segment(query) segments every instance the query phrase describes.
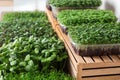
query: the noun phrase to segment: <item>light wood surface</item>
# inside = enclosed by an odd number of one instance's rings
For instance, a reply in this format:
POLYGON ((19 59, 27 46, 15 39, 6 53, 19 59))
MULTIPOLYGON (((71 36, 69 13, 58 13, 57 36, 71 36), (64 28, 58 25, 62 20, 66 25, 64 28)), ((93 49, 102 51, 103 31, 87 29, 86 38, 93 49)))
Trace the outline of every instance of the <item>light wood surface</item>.
POLYGON ((13 0, 0 0, 0 6, 13 6, 13 0))

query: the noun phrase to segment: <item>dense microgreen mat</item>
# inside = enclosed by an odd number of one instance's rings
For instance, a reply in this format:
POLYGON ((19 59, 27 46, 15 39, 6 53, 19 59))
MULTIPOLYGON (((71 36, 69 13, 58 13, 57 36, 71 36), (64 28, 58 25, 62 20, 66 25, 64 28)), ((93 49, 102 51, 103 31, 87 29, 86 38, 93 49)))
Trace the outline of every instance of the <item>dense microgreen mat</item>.
POLYGON ((83 8, 90 7, 88 8, 93 7, 97 7, 101 5, 101 0, 49 0, 49 3, 53 5, 53 6, 60 7, 78 7, 83 8))
POLYGON ((36 11, 34 12, 12 12, 4 14, 3 19, 0 23, 0 45, 1 43, 0 52, 0 77, 7 77, 5 76, 9 73, 13 73, 15 74, 25 72, 44 71, 46 71, 52 69, 56 69, 63 70, 66 61, 67 55, 62 41, 58 39, 57 35, 56 35, 52 29, 47 17, 47 15, 43 12, 36 11))
POLYGON ((58 14, 57 18, 60 23, 65 25, 66 26, 74 26, 79 25, 83 23, 97 23, 95 22, 103 23, 107 23, 116 22, 116 18, 112 11, 98 10, 93 9, 95 10, 92 9, 87 9, 85 10, 66 10, 62 11, 58 14))

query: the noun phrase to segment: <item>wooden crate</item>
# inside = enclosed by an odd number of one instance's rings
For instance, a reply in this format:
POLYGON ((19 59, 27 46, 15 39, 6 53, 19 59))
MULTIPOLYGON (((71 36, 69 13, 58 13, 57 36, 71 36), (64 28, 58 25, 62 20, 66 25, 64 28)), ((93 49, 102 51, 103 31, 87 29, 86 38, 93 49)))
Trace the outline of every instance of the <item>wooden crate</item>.
POLYGON ((63 40, 65 45, 68 52, 69 58, 69 65, 70 71, 72 76, 76 78, 78 80, 120 80, 120 55, 115 55, 99 56, 91 56, 85 57, 77 55, 74 50, 67 35, 63 33, 59 25, 56 20, 56 19, 53 18, 51 11, 47 10, 46 10, 48 17, 53 27, 52 27, 56 33, 57 33, 60 38, 61 39, 63 40))
POLYGON ((13 0, 0 0, 0 6, 13 6, 13 0))

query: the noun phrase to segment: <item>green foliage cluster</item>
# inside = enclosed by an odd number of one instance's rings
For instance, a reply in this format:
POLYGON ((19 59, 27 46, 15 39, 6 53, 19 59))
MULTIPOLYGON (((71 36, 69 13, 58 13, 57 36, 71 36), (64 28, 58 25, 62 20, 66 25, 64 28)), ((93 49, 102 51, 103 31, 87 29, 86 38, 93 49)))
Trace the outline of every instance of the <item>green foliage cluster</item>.
POLYGON ((1 61, 0 59, 1 66, 0 64, 1 70, 3 70, 13 72, 29 71, 33 71, 40 70, 40 69, 45 70, 49 67, 50 68, 55 68, 57 64, 56 63, 66 58, 68 56, 66 56, 64 51, 64 47, 61 41, 57 40, 54 36, 50 38, 41 38, 30 36, 29 38, 21 37, 20 37, 16 39, 12 42, 7 44, 3 44, 2 48, 1 46, 0 49, 0 55, 1 61))
POLYGON ((120 43, 120 33, 119 35, 120 31, 120 24, 118 23, 116 23, 116 18, 114 14, 110 11, 99 10, 87 9, 85 10, 66 10, 62 11, 59 13, 57 18, 60 23, 64 25, 68 28, 68 33, 71 38, 72 38, 73 42, 81 45, 85 45, 100 44, 111 44, 120 43))
POLYGON ((15 13, 11 12, 7 12, 7 14, 5 13, 2 19, 4 21, 10 21, 15 20, 13 21, 22 20, 20 19, 24 20, 32 20, 30 19, 34 20, 39 19, 42 21, 43 19, 43 21, 47 20, 47 17, 45 13, 43 12, 36 11, 32 12, 27 11, 29 12, 26 11, 24 12, 19 13, 21 12, 13 12, 15 13), (25 19, 23 19, 23 18, 24 18, 25 19))
POLYGON ((90 7, 88 8, 93 7, 97 7, 101 5, 101 0, 49 0, 49 3, 56 7, 76 7, 83 8, 87 8, 90 7))
POLYGON ((100 23, 96 23, 90 24, 92 23, 88 24, 90 23, 86 24, 82 24, 78 26, 70 27, 68 30, 70 36, 75 43, 79 44, 83 45, 82 44, 86 45, 99 44, 109 44, 120 43, 120 33, 119 35, 120 31, 120 24, 110 23, 106 23, 102 24, 100 23))
POLYGON ((45 34, 47 38, 48 37, 53 36, 54 34, 52 31, 52 29, 46 29, 50 27, 50 25, 48 21, 46 20, 42 21, 44 20, 41 21, 40 19, 33 20, 33 19, 26 20, 26 19, 21 20, 23 19, 21 19, 17 21, 12 20, 14 21, 4 21, 0 22, 0 42, 1 44, 5 42, 6 43, 7 43, 14 40, 15 37, 28 37, 32 35, 36 37, 42 36, 40 37, 45 36, 45 34), (46 35, 47 33, 45 32, 49 32, 49 35, 46 35))
POLYGON ((71 79, 70 75, 68 75, 60 71, 52 70, 51 71, 43 72, 45 73, 41 72, 35 72, 21 73, 15 74, 11 73, 6 76, 6 80, 58 80, 56 79, 63 80, 76 80, 72 78, 71 79))
POLYGON ((74 26, 79 25, 83 23, 97 23, 95 22, 104 23, 109 23, 117 21, 116 20, 116 18, 112 12, 112 11, 98 10, 88 9, 84 9, 86 10, 66 10, 62 11, 58 14, 57 18, 60 23, 65 25, 66 26, 74 26))
POLYGON ((49 69, 63 69, 63 67, 65 60, 67 57, 67 56, 63 43, 59 40, 57 36, 51 28, 51 26, 49 22, 45 13, 44 12, 40 12, 36 11, 38 12, 14 12, 5 14, 3 18, 2 22, 0 22, 0 45, 1 43, 0 52, 0 77, 3 77, 7 75, 7 73, 12 72, 12 73, 27 72, 42 71, 46 71, 49 69))

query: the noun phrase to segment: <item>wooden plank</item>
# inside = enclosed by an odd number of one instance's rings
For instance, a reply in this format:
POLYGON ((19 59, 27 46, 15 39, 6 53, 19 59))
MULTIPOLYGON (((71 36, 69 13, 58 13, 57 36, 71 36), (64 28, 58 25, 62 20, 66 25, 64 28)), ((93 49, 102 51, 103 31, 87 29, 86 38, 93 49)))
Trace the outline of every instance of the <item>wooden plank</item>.
POLYGON ((111 62, 105 63, 101 62, 103 63, 93 63, 85 64, 81 64, 83 65, 83 69, 98 68, 102 68, 107 67, 105 68, 110 67, 120 67, 120 62, 114 62, 116 63, 111 62))
POLYGON ((47 17, 48 15, 48 20, 49 20, 51 24, 53 29, 54 29, 54 23, 51 17, 51 12, 50 11, 46 9, 47 17))
POLYGON ((56 26, 60 24, 57 23, 57 21, 55 21, 52 15, 52 12, 47 9, 46 10, 46 11, 48 18, 52 25, 52 27, 55 31, 56 30, 56 26))
MULTIPOLYGON (((106 76, 94 77, 90 77, 84 78, 81 80, 120 80, 120 75, 115 75, 111 76, 106 76)), ((78 80, 78 79, 77 78, 77 80, 78 80)))
POLYGON ((83 57, 86 63, 94 63, 93 59, 90 57, 83 57))
POLYGON ((101 58, 102 58, 104 62, 112 62, 112 60, 107 56, 101 56, 101 58))
POLYGON ((13 6, 13 0, 0 0, 0 6, 13 6))
POLYGON ((73 64, 69 58, 69 66, 68 66, 70 73, 72 76, 72 77, 76 78, 77 76, 77 71, 76 71, 74 66, 73 65, 73 64))
POLYGON ((110 55, 110 56, 114 63, 115 62, 120 62, 120 60, 118 56, 116 55, 110 55))
POLYGON ((57 32, 57 26, 59 26, 59 25, 55 19, 53 18, 52 13, 52 12, 46 9, 46 12, 48 16, 48 18, 52 25, 53 30, 55 31, 60 39, 63 40, 63 38, 59 32, 57 32))
MULTIPOLYGON (((64 39, 60 32, 59 32, 57 28, 55 30, 59 38, 64 42, 64 39)), ((55 26, 58 27, 59 27, 59 25, 55 26)))
POLYGON ((78 80, 82 80, 82 70, 83 72, 82 68, 83 68, 82 64, 79 64, 78 66, 77 79, 78 80))
POLYGON ((100 69, 96 69, 84 70, 82 71, 82 75, 83 77, 90 76, 98 76, 111 75, 119 74, 120 76, 120 67, 116 68, 110 68, 100 69))
POLYGON ((103 62, 103 60, 98 56, 94 56, 92 57, 95 62, 96 63, 103 62))
POLYGON ((80 56, 77 54, 73 53, 74 56, 78 63, 83 64, 81 63, 85 63, 84 59, 80 56))
POLYGON ((66 43, 65 44, 66 48, 68 52, 69 57, 74 66, 76 71, 77 71, 77 63, 74 58, 72 54, 71 53, 71 52, 68 47, 66 43))

